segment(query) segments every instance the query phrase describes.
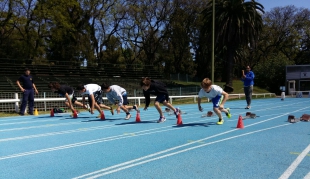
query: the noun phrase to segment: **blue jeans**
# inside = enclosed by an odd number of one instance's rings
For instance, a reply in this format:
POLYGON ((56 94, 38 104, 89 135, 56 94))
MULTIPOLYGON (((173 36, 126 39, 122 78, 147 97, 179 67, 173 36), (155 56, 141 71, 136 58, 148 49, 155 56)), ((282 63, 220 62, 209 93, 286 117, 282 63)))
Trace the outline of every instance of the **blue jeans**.
POLYGON ((247 86, 249 87, 244 87, 244 91, 246 99, 247 105, 248 106, 252 105, 251 104, 252 94, 253 90, 253 86, 247 86))

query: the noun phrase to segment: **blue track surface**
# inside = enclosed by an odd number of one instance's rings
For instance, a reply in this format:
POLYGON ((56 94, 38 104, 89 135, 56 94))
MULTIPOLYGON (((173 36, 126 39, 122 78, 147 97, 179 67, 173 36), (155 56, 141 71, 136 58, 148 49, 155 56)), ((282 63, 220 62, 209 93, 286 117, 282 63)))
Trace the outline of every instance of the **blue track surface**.
POLYGON ((231 119, 224 118, 226 122, 222 125, 216 125, 218 117, 200 117, 212 108, 211 102, 203 104, 204 112, 198 112, 197 104, 187 105, 177 105, 187 114, 182 114, 183 125, 177 126, 175 116, 166 114, 167 121, 163 123, 156 123, 158 116, 156 109, 152 107, 147 111, 141 111, 141 123, 135 123, 136 112, 132 112, 132 118, 124 121, 125 113, 113 115, 105 111, 106 120, 100 120, 87 112, 81 113, 77 119, 70 118, 69 114, 52 117, 47 115, 0 118, 0 179, 8 179, 29 178, 33 179, 52 178, 109 178, 113 179, 126 178, 144 179, 148 178, 157 179, 167 178, 171 179, 192 178, 198 179, 213 178, 256 178, 294 178, 298 179, 310 177, 310 122, 288 123, 287 118, 289 114, 298 117, 305 113, 310 114, 310 98, 286 98, 283 102, 278 98, 271 99, 259 99, 253 100, 251 110, 244 110, 245 101, 227 101, 225 107, 231 108, 232 115, 231 119), (261 117, 243 120, 244 129, 236 128, 239 115, 245 116, 245 112, 251 112, 261 117))

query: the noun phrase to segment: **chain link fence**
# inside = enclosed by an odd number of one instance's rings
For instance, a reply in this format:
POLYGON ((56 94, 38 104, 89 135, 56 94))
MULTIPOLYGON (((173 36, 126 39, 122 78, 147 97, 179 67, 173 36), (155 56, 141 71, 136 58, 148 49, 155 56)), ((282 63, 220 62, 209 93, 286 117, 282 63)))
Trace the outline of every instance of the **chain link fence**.
MULTIPOLYGON (((0 117, 6 116, 9 114, 17 114, 20 110, 19 108, 21 104, 22 97, 22 93, 1 92, 0 95, 0 99, 3 100, 9 100, 18 99, 19 102, 6 102, 0 103, 0 117)), ((63 101, 35 101, 34 104, 34 109, 37 109, 39 113, 40 112, 49 112, 51 109, 56 108, 61 108, 68 109, 65 104, 63 99, 63 101)), ((171 88, 167 88, 168 91, 170 96, 180 96, 193 95, 197 95, 200 89, 197 85, 197 87, 187 87, 171 88)), ((61 98, 58 94, 50 92, 39 92, 39 94, 35 95, 35 99, 40 98, 38 99, 51 98, 61 98)), ((143 93, 142 89, 129 89, 131 90, 127 90, 128 97, 143 97, 143 93)), ((138 99, 128 99, 130 105, 133 105, 138 103, 138 99)), ((103 101, 105 105, 111 106, 112 105, 108 100, 104 99, 103 101)), ((81 101, 81 95, 77 93, 75 93, 76 97, 78 97, 78 101, 81 101)), ((82 108, 78 106, 73 106, 78 110, 83 110, 82 108)), ((144 105, 145 101, 144 98, 142 98, 140 102, 144 105)), ((26 108, 26 114, 28 111, 28 105, 26 108)), ((181 99, 176 100, 180 102, 181 99)), ((104 93, 103 92, 103 97, 105 97, 104 93)), ((85 97, 86 101, 87 103, 87 97, 86 99, 85 97)))

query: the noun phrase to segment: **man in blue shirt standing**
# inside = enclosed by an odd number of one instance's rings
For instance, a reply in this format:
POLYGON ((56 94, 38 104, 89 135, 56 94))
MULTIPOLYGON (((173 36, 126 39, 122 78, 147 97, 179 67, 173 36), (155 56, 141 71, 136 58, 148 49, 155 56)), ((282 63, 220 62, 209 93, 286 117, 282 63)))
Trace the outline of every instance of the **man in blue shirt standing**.
POLYGON ((243 70, 243 76, 241 77, 241 81, 243 81, 244 85, 244 91, 246 99, 247 105, 245 108, 246 109, 250 109, 251 107, 252 91, 253 93, 254 78, 255 76, 253 72, 252 72, 250 67, 248 65, 246 68, 245 74, 243 70))
POLYGON ((24 115, 25 110, 27 103, 28 101, 29 103, 29 109, 28 113, 31 115, 33 115, 34 101, 34 91, 37 95, 38 93, 38 92, 34 83, 33 78, 30 74, 30 71, 27 67, 25 70, 25 74, 20 76, 16 83, 20 89, 22 91, 23 95, 22 103, 20 109, 20 115, 24 115), (22 84, 22 85, 20 84, 21 82, 22 84))

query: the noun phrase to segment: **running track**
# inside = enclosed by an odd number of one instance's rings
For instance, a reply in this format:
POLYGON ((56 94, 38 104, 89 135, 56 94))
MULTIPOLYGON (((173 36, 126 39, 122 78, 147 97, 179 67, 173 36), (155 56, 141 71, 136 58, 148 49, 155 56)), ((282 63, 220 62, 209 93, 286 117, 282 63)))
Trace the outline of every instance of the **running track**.
POLYGON ((176 117, 165 112, 167 120, 165 123, 155 123, 159 115, 153 106, 147 111, 141 111, 141 123, 135 123, 136 112, 132 112, 132 118, 124 121, 125 113, 112 115, 107 111, 105 111, 106 120, 100 120, 95 117, 99 114, 92 115, 87 112, 80 113, 77 119, 70 118, 69 114, 57 115, 53 117, 47 115, 0 118, 0 179, 9 179, 29 178, 34 179, 100 178, 119 179, 123 178, 138 179, 182 179, 193 178, 197 179, 214 178, 227 178, 231 179, 250 178, 254 179, 267 178, 294 178, 298 179, 310 178, 310 122, 288 123, 287 118, 289 114, 298 117, 305 113, 310 114, 310 98, 286 98, 283 102, 278 98, 270 99, 254 99, 251 110, 244 110, 245 100, 226 102, 225 107, 231 108, 232 115, 231 119, 224 118, 226 122, 222 125, 216 125, 217 117, 200 117, 212 108, 211 103, 203 103, 204 113, 198 112, 197 104, 185 105, 177 105, 187 114, 182 114, 183 125, 176 125, 176 117), (236 128, 239 115, 245 116, 246 111, 254 113, 261 117, 243 120, 244 129, 236 128))

